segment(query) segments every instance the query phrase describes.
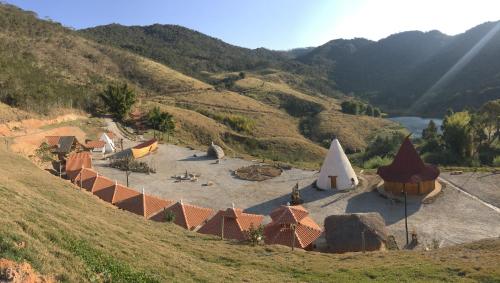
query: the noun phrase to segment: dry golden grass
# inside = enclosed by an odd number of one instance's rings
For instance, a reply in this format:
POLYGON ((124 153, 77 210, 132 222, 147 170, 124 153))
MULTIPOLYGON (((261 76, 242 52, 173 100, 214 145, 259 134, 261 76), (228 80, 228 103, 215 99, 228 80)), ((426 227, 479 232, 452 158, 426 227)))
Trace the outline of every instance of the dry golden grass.
POLYGON ((0 102, 0 124, 9 122, 13 121, 17 121, 30 118, 36 117, 36 115, 28 113, 28 112, 20 110, 16 108, 13 108, 5 104, 0 102))
POLYGON ((313 125, 313 138, 318 141, 325 140, 330 140, 333 135, 335 134, 345 149, 347 148, 353 151, 359 151, 366 148, 367 144, 375 135, 391 130, 400 130, 401 127, 390 121, 385 119, 366 116, 345 114, 338 111, 323 111, 315 118, 313 125))
POLYGON ((30 263, 38 272, 64 282, 82 282, 111 280, 115 282, 140 282, 197 281, 215 282, 226 281, 274 281, 355 282, 372 280, 382 282, 426 282, 430 281, 467 282, 477 281, 494 282, 500 280, 500 240, 489 240, 428 252, 413 252, 409 251, 360 253, 338 255, 299 251, 291 252, 288 248, 276 246, 253 247, 220 240, 216 238, 187 231, 175 225, 150 222, 130 213, 118 209, 34 166, 28 160, 8 152, 1 148, 0 153, 0 204, 2 215, 0 219, 0 258, 6 258, 30 263))

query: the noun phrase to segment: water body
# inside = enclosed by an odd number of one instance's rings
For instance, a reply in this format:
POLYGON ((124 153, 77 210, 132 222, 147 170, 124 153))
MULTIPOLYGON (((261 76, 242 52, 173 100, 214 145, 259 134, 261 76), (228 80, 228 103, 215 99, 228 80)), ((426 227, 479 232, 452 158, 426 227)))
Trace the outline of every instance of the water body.
POLYGON ((414 116, 401 116, 399 117, 393 117, 387 118, 390 120, 399 123, 404 127, 408 129, 413 135, 413 137, 421 137, 422 131, 422 130, 426 128, 431 120, 433 120, 437 126, 438 127, 438 131, 441 132, 440 128, 442 124, 443 120, 438 118, 425 118, 414 116))

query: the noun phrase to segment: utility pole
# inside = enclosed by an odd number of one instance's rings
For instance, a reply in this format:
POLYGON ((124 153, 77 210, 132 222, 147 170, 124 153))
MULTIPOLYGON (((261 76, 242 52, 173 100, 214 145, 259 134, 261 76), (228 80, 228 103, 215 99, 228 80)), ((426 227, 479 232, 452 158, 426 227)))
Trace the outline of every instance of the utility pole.
POLYGON ((222 216, 221 234, 221 238, 223 241, 224 237, 224 230, 225 218, 223 214, 222 216))
POLYGON ((408 247, 409 243, 408 226, 407 217, 407 196, 406 185, 404 182, 403 187, 404 199, 405 217, 405 222, 406 240, 406 244, 408 247))
POLYGON ((364 229, 361 234, 362 242, 362 252, 365 253, 366 247, 365 236, 365 232, 366 230, 364 229))

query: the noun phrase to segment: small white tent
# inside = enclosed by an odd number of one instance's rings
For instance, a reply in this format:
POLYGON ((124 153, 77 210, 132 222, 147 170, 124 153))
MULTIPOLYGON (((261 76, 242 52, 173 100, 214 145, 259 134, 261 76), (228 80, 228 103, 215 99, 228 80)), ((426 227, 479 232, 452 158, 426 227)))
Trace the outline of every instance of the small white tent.
POLYGON ((321 168, 318 180, 317 179, 316 185, 318 188, 323 190, 332 189, 345 190, 353 188, 359 183, 358 179, 351 165, 338 140, 334 138, 321 168))
POLYGON ((100 141, 104 141, 105 143, 105 153, 109 153, 114 152, 116 148, 114 143, 112 139, 105 133, 103 133, 99 139, 100 141))

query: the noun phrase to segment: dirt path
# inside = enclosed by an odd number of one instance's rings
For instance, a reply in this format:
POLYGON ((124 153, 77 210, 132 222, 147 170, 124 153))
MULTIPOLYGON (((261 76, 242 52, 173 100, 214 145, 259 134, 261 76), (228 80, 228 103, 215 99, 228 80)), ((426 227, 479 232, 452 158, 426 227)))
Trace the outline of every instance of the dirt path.
POLYGON ((85 119, 89 117, 83 115, 70 113, 71 114, 60 115, 55 118, 51 119, 27 119, 19 121, 15 121, 2 124, 0 124, 0 136, 7 137, 14 137, 27 135, 41 131, 40 128, 44 126, 61 123, 68 121, 72 121, 80 119, 85 119))

